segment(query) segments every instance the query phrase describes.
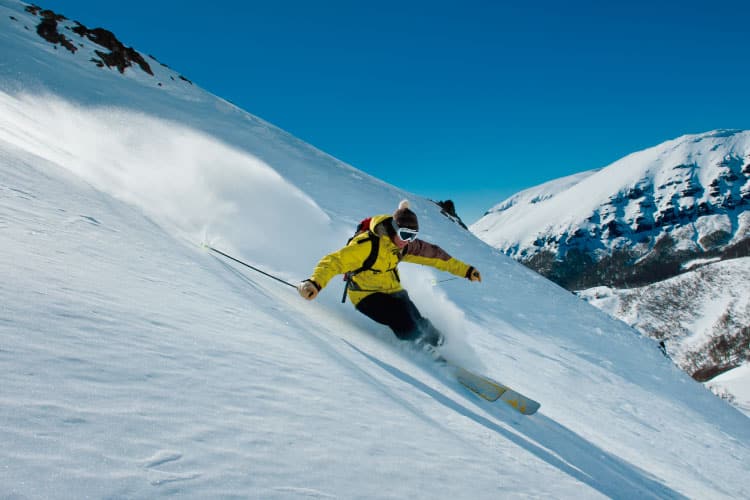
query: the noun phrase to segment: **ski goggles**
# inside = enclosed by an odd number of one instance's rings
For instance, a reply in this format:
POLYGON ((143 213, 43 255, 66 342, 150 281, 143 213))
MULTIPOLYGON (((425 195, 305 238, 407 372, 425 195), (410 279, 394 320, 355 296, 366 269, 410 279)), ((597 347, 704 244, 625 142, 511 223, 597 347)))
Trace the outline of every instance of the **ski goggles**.
POLYGON ((416 240, 418 232, 417 230, 409 228, 405 228, 401 227, 396 224, 395 220, 393 220, 392 225, 398 237, 403 241, 410 242, 416 240))

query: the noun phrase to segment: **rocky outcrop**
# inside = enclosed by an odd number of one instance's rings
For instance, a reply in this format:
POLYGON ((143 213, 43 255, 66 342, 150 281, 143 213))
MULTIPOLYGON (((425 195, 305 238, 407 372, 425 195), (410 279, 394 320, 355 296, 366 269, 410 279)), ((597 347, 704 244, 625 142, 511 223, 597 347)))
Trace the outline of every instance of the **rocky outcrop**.
POLYGON ((70 39, 63 34, 59 33, 57 27, 60 21, 67 20, 64 16, 59 15, 50 10, 44 10, 37 6, 27 6, 26 11, 40 17, 41 19, 36 30, 40 37, 55 45, 60 45, 73 53, 77 52, 77 48, 70 39))
MULTIPOLYGON (((146 57, 133 48, 124 45, 112 32, 102 28, 89 28, 77 21, 70 21, 64 16, 35 5, 30 5, 25 8, 26 12, 39 19, 36 29, 37 34, 56 48, 61 47, 74 54, 82 51, 86 54, 91 54, 89 61, 99 67, 116 69, 119 73, 124 74, 128 68, 136 67, 149 76, 156 76, 146 57), (93 43, 87 45, 84 41, 93 43)), ((173 81, 180 80, 192 85, 192 81, 181 75, 173 74, 168 77, 173 81)), ((11 16, 12 21, 20 21, 17 17, 11 16)), ((155 57, 147 56, 152 60, 158 63, 155 57)), ((164 63, 160 65, 168 68, 164 63)), ((160 81, 158 85, 163 86, 160 81)))
POLYGON ((146 73, 153 76, 153 71, 142 55, 131 47, 126 47, 117 39, 113 33, 102 28, 89 29, 80 23, 71 30, 80 36, 87 38, 93 42, 109 50, 109 52, 96 50, 96 54, 100 57, 102 63, 108 67, 114 67, 118 69, 120 73, 124 73, 125 69, 131 66, 135 63, 146 73))
MULTIPOLYGON (((135 62, 145 73, 153 76, 153 72, 141 54, 131 47, 127 47, 118 40, 113 33, 102 28, 90 29, 76 21, 75 26, 69 29, 81 37, 85 37, 108 51, 95 50, 99 58, 91 61, 101 67, 105 66, 117 68, 120 73, 124 73, 125 69, 132 66, 135 62)), ((72 40, 59 31, 58 24, 68 19, 50 10, 46 10, 34 5, 26 6, 26 11, 41 18, 36 31, 42 38, 55 45, 59 44, 74 54, 78 49, 72 40)))
POLYGON ((468 228, 457 214, 454 202, 451 200, 446 200, 444 201, 439 201, 435 202, 441 209, 441 213, 465 229, 469 229, 468 228))

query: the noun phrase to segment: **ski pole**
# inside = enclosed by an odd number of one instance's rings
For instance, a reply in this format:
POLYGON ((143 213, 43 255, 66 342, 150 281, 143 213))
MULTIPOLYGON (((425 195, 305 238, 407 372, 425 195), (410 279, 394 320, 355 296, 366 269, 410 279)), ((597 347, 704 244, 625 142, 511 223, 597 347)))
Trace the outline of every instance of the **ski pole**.
POLYGON ((225 253, 209 245, 204 245, 209 249, 229 259, 253 270, 286 285, 296 289, 296 285, 294 285, 284 280, 272 275, 240 260, 225 253))
POLYGON ((457 277, 451 277, 453 278, 449 278, 440 280, 432 280, 432 284, 433 286, 437 286, 438 284, 454 280, 461 279, 457 277))

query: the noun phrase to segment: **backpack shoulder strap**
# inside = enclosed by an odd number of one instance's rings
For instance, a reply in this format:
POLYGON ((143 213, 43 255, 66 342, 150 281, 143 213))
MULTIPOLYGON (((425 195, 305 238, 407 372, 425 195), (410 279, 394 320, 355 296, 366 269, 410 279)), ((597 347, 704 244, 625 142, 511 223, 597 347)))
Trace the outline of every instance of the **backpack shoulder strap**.
MULTIPOLYGON (((353 271, 346 273, 344 278, 346 282, 342 298, 342 303, 346 302, 347 292, 352 281, 353 276, 361 272, 369 269, 373 266, 377 259, 379 250, 380 238, 371 231, 367 230, 367 237, 363 237, 356 242, 356 244, 364 244, 367 242, 371 242, 371 250, 361 267, 353 271)), ((350 244, 360 234, 357 234, 351 238, 347 244, 350 244)))
POLYGON ((355 244, 364 244, 370 241, 371 245, 371 249, 369 255, 364 261, 361 267, 349 273, 353 275, 371 268, 377 260, 379 249, 380 238, 371 231, 367 231, 367 237, 359 239, 355 244))

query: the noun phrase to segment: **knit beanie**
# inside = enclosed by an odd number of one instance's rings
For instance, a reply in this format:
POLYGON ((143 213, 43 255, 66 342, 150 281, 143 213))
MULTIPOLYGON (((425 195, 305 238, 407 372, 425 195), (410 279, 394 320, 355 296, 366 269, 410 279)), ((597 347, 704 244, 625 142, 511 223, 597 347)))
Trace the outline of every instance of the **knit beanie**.
POLYGON ((415 213, 410 210, 408 200, 401 201, 397 210, 393 213, 393 217, 396 223, 399 227, 407 228, 417 230, 419 229, 417 217, 415 213))

